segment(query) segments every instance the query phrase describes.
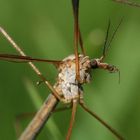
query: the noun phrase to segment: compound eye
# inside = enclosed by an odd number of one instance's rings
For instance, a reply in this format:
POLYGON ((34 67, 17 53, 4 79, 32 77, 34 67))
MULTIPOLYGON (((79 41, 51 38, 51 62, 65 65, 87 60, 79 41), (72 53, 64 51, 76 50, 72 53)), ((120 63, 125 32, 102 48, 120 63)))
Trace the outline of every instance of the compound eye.
POLYGON ((98 68, 97 61, 93 59, 90 61, 91 68, 94 69, 98 68))

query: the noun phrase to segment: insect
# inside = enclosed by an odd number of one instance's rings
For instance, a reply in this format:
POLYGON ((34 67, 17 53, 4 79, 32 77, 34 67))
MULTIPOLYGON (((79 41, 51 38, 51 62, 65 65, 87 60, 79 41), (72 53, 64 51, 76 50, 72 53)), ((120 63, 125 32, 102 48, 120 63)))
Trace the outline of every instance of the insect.
POLYGON ((80 31, 79 23, 78 19, 79 1, 80 0, 72 0, 73 11, 74 17, 74 54, 67 57, 62 60, 55 60, 39 59, 30 57, 25 55, 25 54, 20 48, 6 32, 3 28, 0 28, 0 31, 12 45, 19 53, 21 55, 5 54, 0 54, 0 59, 3 60, 15 62, 28 62, 31 67, 37 74, 41 79, 48 87, 51 91, 52 92, 46 100, 29 125, 27 127, 23 133, 21 135, 19 139, 22 140, 30 140, 35 139, 41 130, 41 129, 45 123, 49 118, 51 114, 55 109, 59 101, 64 103, 65 104, 70 104, 70 106, 72 110, 71 118, 69 128, 66 136, 66 140, 70 140, 71 135, 75 117, 77 106, 78 104, 87 112, 95 118, 114 134, 119 140, 123 140, 123 137, 120 135, 111 127, 104 121, 93 112, 89 110, 87 106, 85 105, 83 97, 83 90, 82 85, 86 83, 90 82, 91 74, 91 70, 98 69, 102 69, 106 70, 110 72, 119 72, 119 69, 113 65, 104 62, 107 52, 110 46, 110 44, 116 32, 120 25, 120 23, 112 36, 111 40, 107 46, 107 43, 109 30, 110 26, 110 21, 108 25, 104 46, 103 49, 103 54, 100 58, 90 59, 86 54, 83 45, 82 37, 80 31), (55 65, 58 70, 58 75, 56 83, 55 83, 53 87, 41 73, 38 69, 32 62, 46 62, 55 65), (78 52, 78 46, 80 43, 81 53, 80 55, 78 52))

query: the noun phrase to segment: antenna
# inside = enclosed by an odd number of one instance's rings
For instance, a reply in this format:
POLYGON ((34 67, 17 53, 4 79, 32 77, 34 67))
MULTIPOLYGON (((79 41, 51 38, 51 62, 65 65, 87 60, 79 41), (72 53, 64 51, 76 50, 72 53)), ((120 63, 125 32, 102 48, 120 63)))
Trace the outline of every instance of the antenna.
POLYGON ((109 32, 110 27, 111 23, 110 19, 109 18, 108 27, 107 28, 105 40, 103 48, 103 59, 105 57, 106 53, 107 44, 109 32))
POLYGON ((113 39, 114 39, 115 36, 123 20, 123 17, 122 17, 118 25, 114 31, 108 44, 107 51, 109 49, 113 39))
POLYGON ((106 54, 109 49, 114 38, 123 20, 123 19, 122 17, 119 23, 113 33, 109 42, 108 41, 109 34, 110 27, 111 25, 111 21, 109 20, 107 29, 106 34, 104 45, 103 50, 103 54, 101 58, 101 61, 103 61, 104 57, 105 59, 106 54), (108 43, 107 45, 107 41, 108 43))

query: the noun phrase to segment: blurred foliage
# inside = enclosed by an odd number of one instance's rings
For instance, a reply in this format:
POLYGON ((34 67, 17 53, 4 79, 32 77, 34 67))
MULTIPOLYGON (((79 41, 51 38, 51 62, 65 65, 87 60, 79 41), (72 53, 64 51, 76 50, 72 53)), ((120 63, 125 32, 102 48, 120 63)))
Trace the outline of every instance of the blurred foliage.
MULTIPOLYGON (((139 87, 140 79, 140 8, 132 7, 115 3, 110 0, 80 0, 80 25, 86 52, 91 58, 100 57, 102 54, 102 48, 107 26, 108 20, 111 19, 112 26, 110 33, 111 35, 122 17, 124 17, 123 22, 116 35, 112 43, 105 62, 119 66, 121 73, 121 83, 118 85, 118 74, 108 74, 107 72, 100 70, 93 71, 93 79, 91 83, 84 86, 85 96, 85 101, 89 108, 95 112, 117 130, 128 140, 140 140, 140 120, 139 122, 140 114, 140 85, 139 87)), ((25 52, 28 55, 33 57, 51 59, 62 59, 68 55, 73 53, 73 17, 72 13, 71 0, 32 0, 28 1, 10 0, 0 0, 0 26, 6 29, 6 30, 25 52)), ((0 140, 15 140, 16 137, 14 125, 16 116, 23 113, 36 111, 37 109, 32 99, 29 94, 30 90, 25 79, 30 79, 39 95, 42 99, 43 102, 50 92, 44 84, 36 87, 36 83, 39 79, 30 68, 27 64, 12 63, 0 61, 0 140)), ((78 108, 76 119, 71 140, 83 140, 87 139, 104 140, 113 140, 115 139, 110 132, 80 108, 78 108)), ((49 139, 56 139, 57 140, 64 139, 68 128, 70 116, 70 111, 64 111, 66 112, 56 113, 52 116, 55 129, 49 125, 50 129, 45 127, 39 136, 37 140, 49 139)), ((57 72, 54 67, 44 63, 35 63, 51 83, 54 83, 57 72)), ((4 53, 17 54, 11 46, 0 34, 0 53, 4 53)), ((28 124, 32 117, 21 120, 21 124, 24 128, 28 124)))

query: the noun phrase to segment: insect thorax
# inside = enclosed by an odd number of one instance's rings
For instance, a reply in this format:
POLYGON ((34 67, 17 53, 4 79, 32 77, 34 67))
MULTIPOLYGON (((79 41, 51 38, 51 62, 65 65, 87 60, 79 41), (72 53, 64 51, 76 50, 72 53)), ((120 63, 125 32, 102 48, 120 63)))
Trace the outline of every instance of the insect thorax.
POLYGON ((61 95, 69 102, 73 99, 78 98, 82 98, 83 94, 83 91, 82 84, 90 82, 91 75, 90 72, 91 67, 90 64, 90 60, 88 56, 79 55, 79 59, 80 77, 80 83, 77 81, 76 76, 76 70, 75 59, 75 55, 71 55, 65 58, 64 58, 58 69, 59 73, 58 74, 57 82, 54 87, 60 95, 61 95))

